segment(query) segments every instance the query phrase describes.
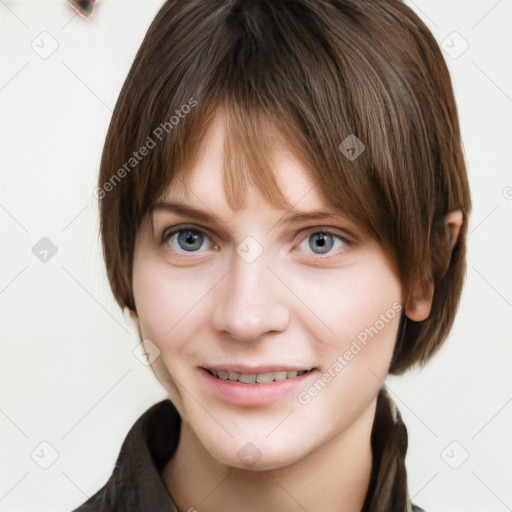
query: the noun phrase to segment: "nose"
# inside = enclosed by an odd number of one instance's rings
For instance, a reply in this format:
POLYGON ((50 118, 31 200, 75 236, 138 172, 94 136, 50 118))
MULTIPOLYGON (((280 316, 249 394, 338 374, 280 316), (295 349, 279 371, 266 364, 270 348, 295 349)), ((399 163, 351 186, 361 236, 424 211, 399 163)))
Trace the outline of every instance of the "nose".
POLYGON ((232 338, 239 341, 248 342, 257 340, 267 333, 273 333, 285 331, 289 324, 290 314, 283 297, 284 289, 282 284, 267 267, 265 252, 259 258, 249 263, 235 253, 233 258, 234 262, 231 269, 222 281, 222 285, 214 299, 215 303, 212 319, 212 323, 217 332, 227 334, 232 338))

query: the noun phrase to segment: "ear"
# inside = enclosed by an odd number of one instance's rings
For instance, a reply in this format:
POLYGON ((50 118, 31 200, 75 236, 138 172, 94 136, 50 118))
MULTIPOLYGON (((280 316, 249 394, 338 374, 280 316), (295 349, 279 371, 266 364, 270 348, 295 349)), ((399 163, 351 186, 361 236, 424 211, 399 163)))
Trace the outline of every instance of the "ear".
MULTIPOLYGON (((430 314, 434 290, 434 284, 432 280, 428 281, 422 281, 418 280, 413 287, 407 300, 405 308, 405 313, 408 318, 417 322, 425 320, 430 314)), ((464 216, 461 210, 460 209, 449 212, 445 217, 445 222, 450 234, 450 249, 453 249, 456 243, 464 222, 464 216)))
POLYGON ((445 223, 449 229, 450 235, 450 248, 453 249, 457 241, 459 235, 461 231, 462 226, 464 222, 464 216, 461 210, 457 209, 448 213, 445 217, 445 223))

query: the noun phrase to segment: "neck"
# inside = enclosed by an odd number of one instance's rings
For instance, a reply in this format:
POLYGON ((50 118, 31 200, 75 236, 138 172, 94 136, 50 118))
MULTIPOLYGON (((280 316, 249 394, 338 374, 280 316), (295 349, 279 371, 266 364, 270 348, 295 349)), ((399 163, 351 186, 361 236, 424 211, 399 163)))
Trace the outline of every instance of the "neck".
POLYGON ((223 512, 230 509, 248 512, 295 512, 299 510, 321 510, 325 512, 360 512, 366 497, 372 469, 371 434, 375 413, 376 399, 350 428, 340 433, 312 451, 308 456, 290 465, 266 471, 254 471, 236 468, 222 464, 211 456, 184 420, 181 424, 180 439, 176 452, 163 469, 162 478, 168 490, 180 511, 223 512))

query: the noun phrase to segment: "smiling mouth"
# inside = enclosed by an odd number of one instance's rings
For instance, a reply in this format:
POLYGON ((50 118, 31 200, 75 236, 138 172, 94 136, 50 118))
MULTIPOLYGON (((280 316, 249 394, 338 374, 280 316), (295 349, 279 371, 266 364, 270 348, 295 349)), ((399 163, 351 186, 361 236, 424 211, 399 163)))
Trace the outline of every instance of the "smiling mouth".
POLYGON ((213 376, 221 380, 237 381, 238 382, 248 384, 263 384, 282 381, 296 378, 310 372, 312 370, 302 370, 298 371, 296 370, 288 371, 286 370, 261 373, 241 373, 233 371, 219 370, 212 370, 205 368, 205 370, 213 376))

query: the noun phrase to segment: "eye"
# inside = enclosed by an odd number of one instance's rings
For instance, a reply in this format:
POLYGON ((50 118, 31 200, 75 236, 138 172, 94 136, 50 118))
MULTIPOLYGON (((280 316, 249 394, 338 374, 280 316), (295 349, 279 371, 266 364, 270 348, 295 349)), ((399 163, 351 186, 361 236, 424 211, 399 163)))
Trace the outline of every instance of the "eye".
POLYGON ((201 249, 207 250, 214 247, 212 240, 202 231, 198 229, 190 227, 186 227, 169 232, 163 232, 161 244, 167 244, 174 250, 184 252, 203 252, 198 250, 201 249))
MULTIPOLYGON (((171 250, 180 253, 199 253, 213 249, 218 249, 218 245, 214 243, 210 237, 202 230, 191 226, 185 226, 178 229, 170 229, 163 232, 161 239, 160 245, 165 245, 171 250)), ((349 241, 341 235, 333 233, 328 230, 320 229, 316 228, 314 232, 310 231, 298 246, 300 250, 307 253, 312 253, 316 255, 325 255, 329 253, 333 253, 345 246, 350 245, 349 241)))
POLYGON ((308 252, 307 248, 310 248, 314 254, 321 255, 329 253, 334 248, 339 249, 350 243, 345 238, 325 230, 313 232, 301 242, 300 247, 302 251, 308 252))

